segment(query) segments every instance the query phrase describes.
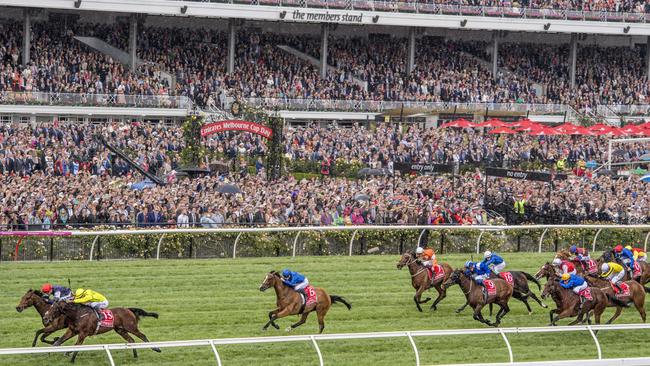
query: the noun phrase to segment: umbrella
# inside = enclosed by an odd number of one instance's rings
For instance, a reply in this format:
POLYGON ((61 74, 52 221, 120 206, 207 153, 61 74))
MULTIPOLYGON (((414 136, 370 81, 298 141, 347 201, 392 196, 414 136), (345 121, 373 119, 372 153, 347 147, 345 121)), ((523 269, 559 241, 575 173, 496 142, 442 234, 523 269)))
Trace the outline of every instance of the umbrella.
POLYGON ((636 169, 631 172, 632 174, 641 175, 647 174, 647 170, 640 168, 638 168, 636 169))
POLYGON ((650 174, 645 174, 647 175, 642 176, 640 180, 646 183, 650 183, 650 174))
POLYGON ((632 124, 628 124, 620 128, 621 131, 627 134, 634 134, 638 132, 642 131, 642 128, 632 124))
POLYGON ((485 127, 489 128, 506 127, 508 126, 508 124, 498 119, 494 118, 491 119, 475 125, 474 127, 485 127))
POLYGON ((528 126, 532 124, 537 124, 531 120, 527 118, 525 118, 511 124, 510 127, 521 127, 528 126))
POLYGON ((646 122, 637 126, 640 128, 643 129, 650 129, 650 121, 646 122))
POLYGON ((587 128, 583 127, 575 127, 577 128, 568 134, 573 135, 594 135, 594 133, 587 128))
POLYGON ((457 128, 470 128, 475 126, 473 123, 465 119, 461 118, 456 120, 449 122, 444 123, 440 128, 454 127, 457 128))
POLYGON ((241 193, 241 190, 236 185, 230 184, 225 184, 223 185, 218 187, 217 190, 219 193, 228 194, 234 194, 241 193))
POLYGON ((493 134, 516 134, 516 131, 510 129, 506 127, 499 127, 489 131, 488 133, 493 134))
POLYGON ((145 179, 145 180, 135 183, 131 185, 131 189, 136 190, 142 191, 142 190, 153 187, 156 185, 155 183, 148 179, 145 179))
POLYGON ((650 161, 650 153, 646 153, 648 154, 645 154, 641 156, 640 155, 640 159, 646 161, 650 161))
POLYGON ((600 131, 604 131, 609 129, 610 127, 601 123, 588 127, 588 129, 593 132, 600 131))
POLYGON ((370 197, 368 195, 364 194, 358 194, 354 196, 354 199, 357 201, 369 201, 370 199, 370 197))
POLYGON ((577 130, 578 128, 579 127, 569 123, 565 123, 563 124, 558 126, 554 128, 554 130, 562 134, 569 134, 572 132, 577 130))
POLYGON ((518 128, 514 131, 523 132, 529 132, 537 130, 543 129, 544 127, 538 124, 534 123, 530 123, 530 124, 525 125, 518 128))
POLYGON ((560 133, 551 128, 538 128, 540 129, 535 129, 529 132, 528 135, 543 136, 553 135, 557 135, 560 134, 560 133))

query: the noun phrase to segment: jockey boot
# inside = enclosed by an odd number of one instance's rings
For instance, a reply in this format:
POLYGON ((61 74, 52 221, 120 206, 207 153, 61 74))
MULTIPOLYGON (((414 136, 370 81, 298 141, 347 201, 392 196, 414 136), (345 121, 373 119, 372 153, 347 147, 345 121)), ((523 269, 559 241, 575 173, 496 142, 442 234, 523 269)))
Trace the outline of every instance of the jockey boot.
POLYGON ((616 283, 614 285, 616 289, 616 294, 622 293, 622 288, 620 286, 620 282, 616 283))
POLYGON ((580 296, 580 302, 578 310, 579 312, 581 311, 586 300, 587 299, 583 296, 580 296))
POLYGON ((304 288, 296 291, 298 292, 303 296, 304 302, 305 303, 306 303, 308 298, 306 292, 304 288))

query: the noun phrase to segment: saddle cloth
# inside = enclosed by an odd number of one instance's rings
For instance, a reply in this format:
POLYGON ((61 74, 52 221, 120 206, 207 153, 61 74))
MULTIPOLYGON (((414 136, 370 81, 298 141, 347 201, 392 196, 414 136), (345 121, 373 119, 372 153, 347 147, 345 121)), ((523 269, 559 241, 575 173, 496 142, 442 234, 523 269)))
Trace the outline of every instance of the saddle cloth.
POLYGON ((586 271, 590 274, 596 274, 598 271, 597 262, 591 259, 587 262, 587 266, 586 271))
POLYGON ((637 261, 634 262, 633 275, 635 278, 641 275, 641 267, 637 261))
POLYGON ((617 297, 625 297, 630 295, 630 289, 628 284, 623 282, 620 285, 621 291, 619 291, 613 284, 612 286, 613 290, 617 297))
POLYGON ((444 268, 440 265, 435 265, 431 268, 427 268, 427 271, 429 280, 433 282, 442 278, 445 276, 444 268))
POLYGON ((511 273, 509 272, 500 272, 499 274, 499 278, 500 277, 506 281, 510 286, 514 287, 514 279, 511 273))
POLYGON ((301 296, 303 301, 303 306, 308 306, 312 304, 317 302, 317 296, 316 291, 313 286, 309 285, 305 287, 304 291, 307 296, 307 299, 301 292, 301 296))
POLYGON ((483 280, 483 284, 489 296, 496 295, 496 286, 493 281, 489 280, 483 280))
POLYGON ((593 300, 593 298, 591 293, 591 289, 592 288, 588 287, 587 288, 579 292, 578 295, 583 297, 587 299, 588 300, 593 300))
POLYGON ((98 315, 100 316, 99 325, 99 326, 109 328, 113 328, 114 326, 114 316, 111 310, 105 309, 101 310, 99 310, 98 315))

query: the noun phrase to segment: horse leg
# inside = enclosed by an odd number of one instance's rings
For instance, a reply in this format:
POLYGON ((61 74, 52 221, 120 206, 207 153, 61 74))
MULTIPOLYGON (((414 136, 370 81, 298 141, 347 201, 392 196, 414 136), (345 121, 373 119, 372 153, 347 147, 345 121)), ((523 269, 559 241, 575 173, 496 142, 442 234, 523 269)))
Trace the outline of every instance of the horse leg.
POLYGON ((323 309, 325 310, 319 311, 317 309, 317 315, 319 326, 319 334, 323 332, 325 326, 324 322, 324 318, 327 313, 328 309, 323 309))
MULTIPOLYGON (((133 334, 144 342, 146 343, 150 343, 150 341, 146 336, 146 335, 139 330, 136 325, 135 329, 129 330, 127 331, 133 334)), ((157 348, 152 348, 153 351, 160 353, 162 352, 159 348, 155 347, 157 348)))
MULTIPOLYGON (((114 328, 115 332, 119 334, 123 339, 127 341, 127 343, 135 343, 135 341, 129 334, 125 329, 119 328, 114 328)), ((133 354, 134 358, 138 359, 137 349, 133 349, 133 354)))
POLYGON ((510 310, 507 303, 502 303, 504 304, 498 304, 500 307, 500 309, 496 316, 496 323, 492 324, 496 327, 498 327, 500 324, 501 320, 509 311, 510 310))
POLYGON ((456 313, 460 313, 461 312, 468 306, 469 302, 467 299, 464 305, 463 305, 459 308, 455 310, 456 313))
POLYGON ((644 302, 642 301, 636 301, 635 299, 634 304, 635 306, 640 315, 643 322, 644 324, 646 321, 646 312, 644 308, 644 302))
POLYGON ((422 312, 423 311, 420 305, 422 303, 428 302, 430 299, 431 298, 427 298, 423 301, 422 302, 421 297, 422 293, 427 289, 423 286, 421 286, 416 292, 413 298, 417 308, 419 312, 422 312))
POLYGON ((47 328, 44 328, 37 330, 34 337, 32 345, 32 347, 35 347, 39 336, 40 334, 44 333, 44 329, 46 329, 47 328))
POLYGON ((612 318, 607 321, 606 324, 610 324, 619 317, 622 311, 622 308, 620 307, 616 307, 616 309, 615 313, 612 317, 612 318))
POLYGON ((54 343, 53 346, 59 346, 66 341, 74 336, 76 334, 69 328, 68 328, 65 334, 57 339, 54 343))
POLYGON ((273 328, 279 329, 279 327, 274 321, 274 317, 277 313, 279 310, 279 308, 269 312, 268 316, 269 318, 269 322, 268 322, 263 326, 262 331, 266 331, 269 325, 273 325, 275 327, 273 328))
MULTIPOLYGON (((86 337, 86 335, 80 332, 76 343, 74 344, 77 345, 81 345, 85 339, 86 337)), ((71 359, 71 363, 74 363, 78 353, 78 351, 74 351, 71 359)))
POLYGON ((554 309, 549 311, 550 321, 549 326, 551 326, 555 325, 553 322, 554 314, 557 313, 559 309, 554 309))
POLYGON ((552 325, 556 325, 557 321, 558 321, 561 319, 568 317, 570 317, 573 312, 574 308, 572 307, 568 307, 570 308, 566 309, 558 314, 553 320, 552 323, 552 325))
POLYGON ((528 302, 528 298, 527 294, 518 291, 516 292, 513 291, 513 293, 512 297, 522 302, 523 302, 527 309, 530 316, 532 314, 532 310, 528 302))
POLYGON ((481 311, 484 305, 482 304, 478 304, 474 309, 474 311, 473 318, 478 321, 485 324, 490 325, 491 325, 491 322, 488 320, 483 318, 481 311))
POLYGON ((446 297, 446 291, 440 284, 434 287, 438 293, 438 297, 436 298, 431 306, 431 309, 435 310, 433 311, 437 310, 437 309, 436 305, 443 299, 446 297))
POLYGON ((535 294, 535 293, 529 290, 528 294, 526 295, 536 301, 540 306, 544 308, 548 308, 548 306, 541 301, 535 294))
POLYGON ((288 332, 297 327, 305 323, 309 313, 308 312, 304 312, 298 322, 297 322, 286 328, 287 333, 288 332))

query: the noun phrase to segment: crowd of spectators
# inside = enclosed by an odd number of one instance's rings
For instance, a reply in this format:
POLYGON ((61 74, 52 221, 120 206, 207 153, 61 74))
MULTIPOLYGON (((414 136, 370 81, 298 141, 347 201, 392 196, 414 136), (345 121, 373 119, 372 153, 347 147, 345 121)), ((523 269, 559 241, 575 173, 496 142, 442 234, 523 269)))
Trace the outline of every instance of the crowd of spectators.
POLYGON ((226 74, 227 55, 226 36, 223 31, 198 28, 166 28, 141 25, 138 37, 138 56, 143 62, 135 71, 106 55, 95 51, 76 40, 74 36, 96 36, 121 49, 128 50, 128 26, 124 24, 93 24, 72 22, 66 26, 53 22, 34 22, 30 60, 26 68, 22 66, 22 23, 5 19, 0 25, 0 91, 45 91, 63 93, 108 93, 118 105, 129 95, 160 96, 188 96, 201 107, 225 104, 227 98, 331 99, 342 100, 566 103, 580 109, 594 108, 595 104, 648 104, 649 86, 644 70, 642 49, 625 47, 609 48, 580 45, 575 88, 569 86, 567 47, 559 46, 505 43, 500 46, 500 64, 511 72, 500 72, 495 76, 480 58, 488 58, 488 43, 475 41, 452 41, 437 37, 422 37, 417 42, 414 71, 407 71, 407 39, 380 35, 365 37, 334 37, 330 38, 328 61, 332 66, 323 79, 316 66, 281 49, 278 45, 289 45, 317 58, 320 52, 320 39, 310 34, 292 35, 260 32, 250 29, 238 30, 234 74, 226 74))
MULTIPOLYGON (((90 125, 0 125, 0 201, 4 210, 0 213, 0 225, 23 229, 46 229, 54 227, 97 225, 137 226, 249 224, 311 225, 384 223, 457 224, 488 224, 501 215, 509 222, 567 222, 590 221, 619 222, 646 222, 650 213, 650 185, 639 181, 638 177, 617 178, 596 174, 569 174, 569 180, 556 182, 554 187, 532 182, 513 182, 489 177, 487 196, 484 190, 486 179, 478 169, 453 177, 449 175, 413 177, 405 175, 360 179, 332 176, 300 180, 288 176, 272 184, 265 182, 262 163, 252 174, 225 173, 194 179, 170 179, 167 185, 143 189, 134 189, 143 178, 125 162, 108 151, 94 136, 100 134, 147 170, 160 176, 172 176, 178 167, 179 152, 184 146, 181 128, 146 124, 96 126, 90 125), (217 188, 227 183, 238 185, 241 194, 220 194, 217 188), (523 197, 527 200, 525 216, 513 212, 513 202, 523 197)), ((423 129, 413 126, 403 131, 388 125, 381 125, 376 128, 288 128, 285 132, 285 154, 290 160, 319 160, 360 161, 361 166, 393 168, 394 162, 429 162, 504 166, 504 161, 516 166, 517 162, 555 162, 561 158, 577 161, 604 159, 606 140, 600 137, 528 136, 497 136, 469 130, 423 129)), ((256 134, 215 134, 205 145, 223 159, 258 158, 266 153, 266 145, 256 134)), ((634 160, 650 152, 650 144, 624 145, 620 155, 626 160, 634 160)))

